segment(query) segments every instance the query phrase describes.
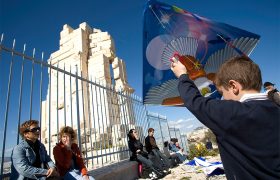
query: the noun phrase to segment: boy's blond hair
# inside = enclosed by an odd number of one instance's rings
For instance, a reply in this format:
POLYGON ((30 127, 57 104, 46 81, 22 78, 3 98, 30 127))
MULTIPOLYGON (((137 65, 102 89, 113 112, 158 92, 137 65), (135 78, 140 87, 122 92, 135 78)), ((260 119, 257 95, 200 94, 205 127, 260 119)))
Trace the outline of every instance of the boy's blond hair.
POLYGON ((229 84, 228 84, 230 80, 234 80, 238 82, 242 85, 242 90, 255 90, 260 91, 262 86, 262 83, 261 72, 258 65, 254 63, 251 59, 245 56, 241 56, 239 57, 235 57, 227 61, 223 64, 222 65, 216 74, 215 81, 215 85, 218 87, 223 87, 227 90, 228 90, 229 84))

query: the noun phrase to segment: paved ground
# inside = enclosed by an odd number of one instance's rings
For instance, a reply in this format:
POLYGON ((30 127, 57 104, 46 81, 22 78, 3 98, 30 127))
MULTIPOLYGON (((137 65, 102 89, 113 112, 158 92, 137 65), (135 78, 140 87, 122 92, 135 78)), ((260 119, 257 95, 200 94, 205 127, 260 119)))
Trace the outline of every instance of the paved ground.
POLYGON ((208 177, 199 169, 198 168, 194 168, 178 166, 178 167, 171 169, 171 174, 168 175, 163 178, 165 180, 189 180, 207 180, 205 179, 212 180, 226 180, 226 179, 225 175, 216 176, 208 177))
MULTIPOLYGON (((171 174, 168 175, 161 179, 168 180, 207 180, 226 180, 226 179, 225 175, 221 175, 217 176, 207 177, 200 168, 196 168, 184 165, 180 165, 180 166, 171 169, 171 174)), ((217 157, 207 157, 207 161, 211 162, 220 161, 221 161, 219 156, 215 156, 217 157)))

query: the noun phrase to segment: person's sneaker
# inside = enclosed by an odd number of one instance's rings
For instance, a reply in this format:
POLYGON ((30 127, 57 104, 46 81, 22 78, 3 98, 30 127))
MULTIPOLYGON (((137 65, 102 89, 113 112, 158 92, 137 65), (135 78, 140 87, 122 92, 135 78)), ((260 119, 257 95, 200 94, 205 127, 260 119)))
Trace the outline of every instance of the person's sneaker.
POLYGON ((153 176, 156 180, 157 176, 155 172, 151 172, 153 173, 153 176))
POLYGON ((164 174, 166 175, 171 173, 171 170, 163 170, 164 174))
POLYGON ((156 173, 154 172, 153 172, 149 174, 150 178, 153 179, 157 179, 158 178, 156 173))

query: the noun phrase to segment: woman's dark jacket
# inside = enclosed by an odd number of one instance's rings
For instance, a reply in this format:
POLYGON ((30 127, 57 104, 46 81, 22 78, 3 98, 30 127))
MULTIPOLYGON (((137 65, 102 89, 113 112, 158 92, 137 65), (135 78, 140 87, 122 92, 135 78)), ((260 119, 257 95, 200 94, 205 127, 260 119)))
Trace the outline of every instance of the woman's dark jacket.
POLYGON ((148 158, 148 156, 147 152, 143 151, 143 144, 138 140, 134 139, 130 139, 128 142, 128 144, 129 148, 132 153, 131 160, 137 160, 137 154, 139 154, 147 158, 148 158), (139 150, 141 151, 137 153, 136 151, 139 150))

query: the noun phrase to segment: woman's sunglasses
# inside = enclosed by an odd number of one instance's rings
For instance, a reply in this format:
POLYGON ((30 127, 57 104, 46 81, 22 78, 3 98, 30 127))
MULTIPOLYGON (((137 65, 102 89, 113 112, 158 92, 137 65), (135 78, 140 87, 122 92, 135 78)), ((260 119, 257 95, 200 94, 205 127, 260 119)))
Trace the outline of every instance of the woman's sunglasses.
POLYGON ((36 127, 31 129, 26 129, 25 132, 33 132, 31 133, 39 132, 41 130, 40 127, 36 127))

